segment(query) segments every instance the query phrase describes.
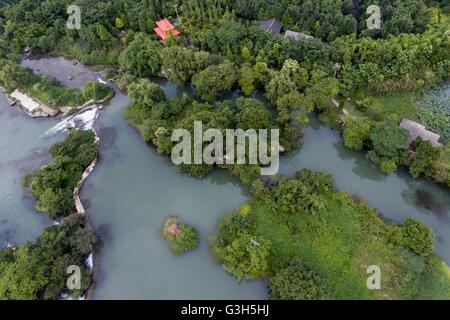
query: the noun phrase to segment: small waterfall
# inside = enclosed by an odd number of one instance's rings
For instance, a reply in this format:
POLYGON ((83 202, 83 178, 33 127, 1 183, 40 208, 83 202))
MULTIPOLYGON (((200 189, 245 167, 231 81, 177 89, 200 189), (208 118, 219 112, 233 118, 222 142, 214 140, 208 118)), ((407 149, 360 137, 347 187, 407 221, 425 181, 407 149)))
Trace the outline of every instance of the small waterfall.
POLYGON ((91 273, 92 273, 93 267, 93 253, 90 253, 90 254, 85 262, 86 267, 88 268, 91 273))
POLYGON ((89 130, 93 129, 94 123, 98 115, 98 106, 93 106, 78 113, 70 116, 64 119, 53 127, 45 132, 45 136, 53 136, 69 130, 67 129, 76 128, 83 130, 89 130))

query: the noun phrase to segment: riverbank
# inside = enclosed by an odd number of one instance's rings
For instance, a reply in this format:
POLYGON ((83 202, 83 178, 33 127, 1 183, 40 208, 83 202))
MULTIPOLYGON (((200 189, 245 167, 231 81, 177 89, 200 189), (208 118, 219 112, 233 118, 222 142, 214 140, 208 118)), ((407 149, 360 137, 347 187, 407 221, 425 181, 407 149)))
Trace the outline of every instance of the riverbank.
MULTIPOLYGON (((23 111, 28 116, 32 118, 45 117, 54 117, 58 115, 64 116, 70 115, 60 123, 70 123, 71 128, 76 128, 92 130, 95 136, 94 143, 97 149, 99 148, 100 140, 96 132, 93 128, 98 115, 97 110, 104 108, 102 104, 113 98, 115 91, 113 90, 105 97, 99 100, 91 99, 79 107, 72 108, 70 107, 62 107, 57 109, 53 109, 16 89, 9 94, 5 88, 0 88, 4 94, 6 101, 10 107, 14 107, 23 111), (85 116, 85 112, 94 114, 93 119, 89 119, 90 115, 85 116)), ((93 171, 97 162, 97 156, 86 168, 81 175, 72 193, 74 208, 83 220, 84 232, 93 233, 94 229, 79 196, 80 191, 85 181, 93 171)), ((95 246, 93 251, 89 254, 88 259, 84 262, 91 273, 91 279, 90 284, 85 293, 85 298, 91 298, 95 285, 95 278, 97 266, 95 255, 97 254, 98 246, 95 246)), ((46 233, 53 232, 59 232, 53 228, 72 228, 66 225, 67 223, 71 224, 73 219, 72 216, 61 220, 63 224, 54 223, 55 227, 45 229, 43 234, 37 238, 38 243, 42 237, 46 238, 46 233)), ((32 245, 41 246, 33 242, 32 245)), ((64 129, 68 126, 64 124, 64 129)))
MULTIPOLYGON (((83 122, 71 131, 64 141, 55 143, 50 149, 53 160, 39 169, 32 177, 31 190, 33 194, 37 199, 36 209, 45 213, 51 218, 56 220, 55 224, 61 229, 70 228, 75 218, 82 222, 77 226, 77 232, 82 236, 76 236, 73 240, 63 237, 58 240, 61 244, 75 242, 67 253, 76 261, 75 265, 82 269, 85 278, 82 282, 85 290, 81 291, 69 289, 52 279, 52 272, 47 275, 49 283, 37 288, 38 291, 47 290, 47 286, 59 288, 61 294, 58 298, 91 298, 95 285, 96 256, 98 249, 98 241, 88 215, 79 195, 83 185, 94 169, 97 163, 100 140, 94 129, 83 130, 83 122), (89 281, 85 280, 87 272, 90 272, 89 281), (59 179, 50 179, 59 173, 59 179), (81 250, 77 243, 82 243, 81 250)), ((53 269, 52 262, 48 262, 44 267, 53 269)), ((43 237, 50 231, 48 229, 44 231, 43 237)), ((95 113, 94 122, 99 114, 95 113)), ((63 262, 65 266, 69 262, 63 262)))
MULTIPOLYGON (((77 107, 61 107, 57 109, 53 109, 37 100, 32 98, 16 89, 12 93, 8 93, 5 88, 0 88, 4 93, 6 100, 11 107, 15 107, 25 112, 29 117, 34 118, 42 117, 69 116, 54 127, 61 127, 60 130, 56 130, 50 134, 56 134, 69 127, 76 129, 92 130, 95 136, 94 142, 98 150, 100 143, 100 139, 94 128, 95 122, 99 115, 97 111, 103 109, 103 104, 114 98, 115 90, 111 90, 105 97, 99 100, 92 99, 77 107)), ((72 193, 74 207, 78 215, 83 216, 84 224, 84 229, 94 233, 94 229, 79 195, 83 185, 95 168, 98 158, 96 157, 86 168, 83 172, 72 193)), ((91 273, 91 282, 85 293, 85 298, 91 298, 95 287, 96 280, 96 272, 98 264, 96 256, 100 246, 96 245, 93 252, 89 256, 86 262, 91 273)), ((56 69, 50 65, 49 64, 48 69, 56 69)), ((32 70, 39 72, 39 68, 32 70)))
POLYGON ((344 100, 343 108, 322 110, 319 114, 319 120, 341 134, 346 147, 363 153, 386 174, 394 172, 397 168, 404 167, 408 169, 412 177, 416 179, 420 177, 431 180, 450 189, 450 144, 448 140, 448 119, 449 111, 447 95, 450 89, 450 83, 446 82, 435 88, 412 92, 395 93, 387 96, 376 96, 361 92, 351 99, 344 100), (424 140, 414 141, 418 137, 424 140))
MULTIPOLYGON (((82 202, 80 198, 80 192, 85 182, 94 170, 97 164, 98 160, 98 153, 95 159, 91 163, 84 171, 82 175, 81 179, 77 184, 73 192, 73 198, 75 206, 77 213, 83 216, 86 222, 86 228, 93 232, 95 232, 88 215, 82 202)), ((99 249, 97 244, 94 248, 94 252, 92 252, 90 257, 92 260, 90 268, 91 274, 91 283, 89 287, 86 291, 85 299, 90 299, 93 295, 95 289, 96 283, 96 278, 98 265, 96 255, 99 249)), ((98 149, 100 145, 100 139, 95 129, 91 129, 94 133, 95 137, 94 143, 95 143, 98 149)))

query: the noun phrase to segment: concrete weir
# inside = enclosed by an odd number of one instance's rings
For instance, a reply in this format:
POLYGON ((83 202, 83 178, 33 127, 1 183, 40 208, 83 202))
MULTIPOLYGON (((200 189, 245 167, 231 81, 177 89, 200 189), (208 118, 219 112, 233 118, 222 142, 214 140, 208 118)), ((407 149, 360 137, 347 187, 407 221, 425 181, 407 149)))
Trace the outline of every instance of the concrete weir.
POLYGON ((26 112, 29 116, 34 118, 37 117, 49 117, 57 115, 60 111, 51 108, 44 104, 33 99, 27 95, 16 89, 11 93, 9 95, 4 88, 0 88, 5 94, 5 96, 10 106, 16 106, 26 112))

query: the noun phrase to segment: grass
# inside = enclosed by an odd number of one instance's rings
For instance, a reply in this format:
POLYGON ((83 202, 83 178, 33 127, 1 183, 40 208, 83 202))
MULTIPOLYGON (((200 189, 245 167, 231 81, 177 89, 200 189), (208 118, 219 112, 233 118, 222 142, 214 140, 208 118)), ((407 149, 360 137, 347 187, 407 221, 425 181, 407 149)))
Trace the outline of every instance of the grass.
POLYGON ((58 45, 56 50, 55 50, 54 54, 73 57, 85 64, 93 66, 104 65, 114 65, 118 63, 118 59, 120 52, 120 48, 115 48, 104 50, 88 48, 79 43, 76 42, 71 39, 62 39, 58 45))
POLYGON ((388 96, 375 96, 373 97, 379 106, 379 112, 387 117, 392 115, 396 115, 399 119, 404 118, 408 118, 415 121, 417 112, 416 103, 418 99, 418 94, 413 92, 402 92, 400 93, 395 93, 388 96))
POLYGON ((84 103, 86 99, 83 96, 81 90, 64 86, 54 79, 46 76, 38 75, 34 74, 26 85, 22 88, 27 94, 54 109, 57 109, 64 106, 76 107, 84 103))
POLYGON ((402 229, 381 219, 376 210, 370 207, 363 201, 353 199, 350 194, 330 189, 323 200, 326 206, 313 214, 304 212, 284 212, 274 211, 271 203, 260 199, 254 199, 250 213, 256 222, 256 235, 271 241, 268 272, 274 276, 287 262, 299 259, 312 267, 322 275, 330 290, 334 299, 450 299, 450 270, 448 266, 433 255, 425 257, 419 256, 390 239, 402 229), (366 268, 371 265, 378 265, 381 270, 381 290, 369 290, 366 283, 368 276, 366 268))
POLYGON ((345 102, 345 108, 352 116, 361 116, 368 115, 374 120, 378 121, 387 120, 392 120, 399 123, 403 118, 407 118, 413 121, 417 119, 417 112, 418 110, 416 105, 420 94, 416 92, 404 92, 394 93, 386 96, 380 95, 369 95, 362 91, 358 91, 352 100, 345 102), (363 101, 367 107, 364 111, 358 108, 357 101, 363 101))

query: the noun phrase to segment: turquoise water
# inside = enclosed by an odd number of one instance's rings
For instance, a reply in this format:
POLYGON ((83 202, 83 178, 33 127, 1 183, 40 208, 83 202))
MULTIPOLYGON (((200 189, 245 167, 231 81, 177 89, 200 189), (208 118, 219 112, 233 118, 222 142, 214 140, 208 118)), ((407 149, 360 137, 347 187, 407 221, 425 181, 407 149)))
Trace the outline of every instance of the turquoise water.
POLYGON ((56 119, 32 119, 19 109, 10 107, 6 101, 3 94, 0 94, 0 210, 0 246, 10 243, 16 245, 28 240, 32 240, 42 233, 43 228, 51 223, 45 215, 36 213, 34 209, 34 200, 22 189, 22 180, 24 175, 36 169, 41 165, 49 161, 50 157, 45 149, 58 139, 57 137, 49 138, 44 138, 43 133, 56 123, 56 119))

